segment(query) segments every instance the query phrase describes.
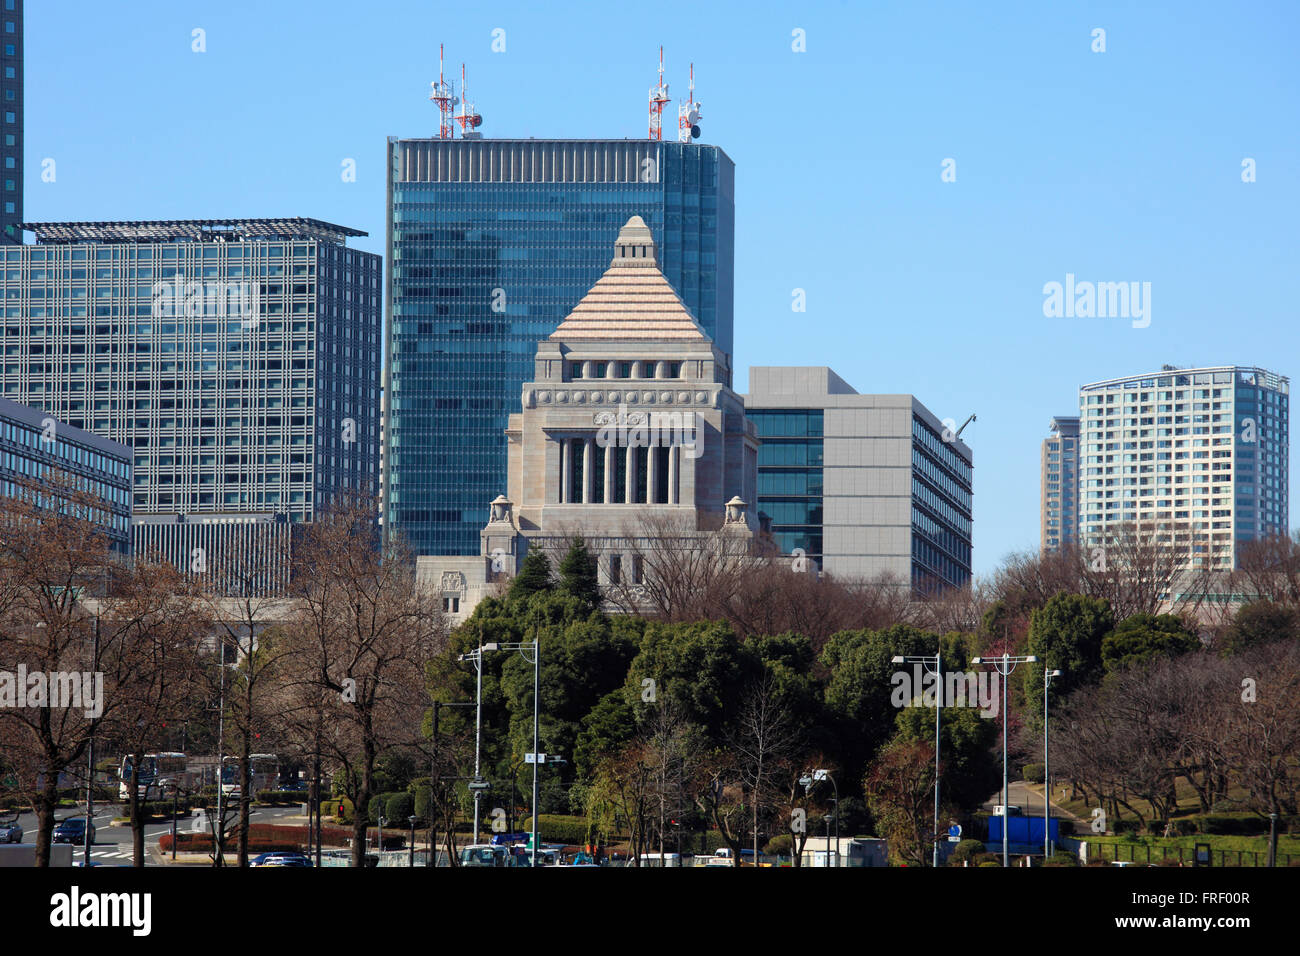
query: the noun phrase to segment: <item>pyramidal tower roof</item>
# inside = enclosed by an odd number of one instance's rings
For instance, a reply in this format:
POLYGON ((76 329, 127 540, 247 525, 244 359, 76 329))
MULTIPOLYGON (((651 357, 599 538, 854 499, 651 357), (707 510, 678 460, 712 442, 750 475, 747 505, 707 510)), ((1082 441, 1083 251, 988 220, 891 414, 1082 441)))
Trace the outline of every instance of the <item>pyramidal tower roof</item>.
POLYGON ((640 216, 633 216, 621 229, 615 243, 615 254, 610 266, 549 338, 568 341, 711 341, 660 270, 652 232, 640 216))

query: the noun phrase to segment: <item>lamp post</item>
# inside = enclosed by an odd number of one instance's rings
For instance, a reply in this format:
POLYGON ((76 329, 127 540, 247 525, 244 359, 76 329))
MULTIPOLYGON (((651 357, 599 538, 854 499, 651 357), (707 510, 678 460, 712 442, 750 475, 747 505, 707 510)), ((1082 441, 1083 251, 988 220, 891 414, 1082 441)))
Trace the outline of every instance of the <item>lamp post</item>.
POLYGON ((939 864, 940 764, 940 731, 944 689, 942 666, 942 650, 940 646, 935 655, 894 656, 890 661, 895 664, 912 663, 921 663, 936 679, 937 691, 935 711, 936 715, 935 728, 935 771, 934 820, 932 842, 932 866, 937 868, 939 864))
POLYGON ((474 791, 474 807, 473 822, 474 842, 477 843, 479 838, 479 806, 482 789, 476 785, 481 783, 480 770, 482 673, 483 653, 497 650, 499 645, 495 643, 482 644, 469 653, 459 655, 459 661, 473 660, 476 670, 476 701, 475 748, 474 791))
POLYGON ((414 868, 415 832, 416 816, 412 814, 408 819, 410 826, 409 857, 408 867, 414 868))
MULTIPOLYGON (((799 779, 799 783, 804 786, 806 793, 810 791, 815 782, 826 780, 831 782, 833 789, 835 836, 835 865, 839 867, 839 853, 840 849, 838 808, 839 804, 838 790, 837 785, 833 777, 827 769, 813 769, 799 779)), ((827 851, 829 857, 830 833, 830 820, 827 819, 827 851)))
MULTIPOLYGON (((85 835, 83 850, 83 867, 89 867, 91 860, 91 831, 94 811, 93 806, 93 793, 95 769, 95 758, 94 735, 92 734, 89 741, 88 750, 88 767, 87 800, 85 835)), ((97 609, 95 617, 93 636, 92 665, 92 672, 97 672, 100 642, 100 616, 97 609)), ((175 839, 173 835, 173 849, 175 844, 175 839)))
POLYGON ((1044 861, 1052 855, 1052 846, 1050 838, 1050 796, 1051 792, 1050 771, 1048 706, 1049 691, 1052 679, 1061 676, 1061 670, 1044 667, 1044 828, 1044 861))
POLYGON ((533 762, 532 801, 531 866, 537 867, 538 823, 539 812, 538 807, 539 792, 538 788, 539 714, 540 656, 536 622, 534 622, 534 640, 530 642, 507 642, 484 646, 493 650, 518 651, 525 661, 533 664, 534 673, 533 716, 533 762))
POLYGON ((1009 851, 1007 806, 1008 796, 1007 735, 1007 685, 1009 677, 1019 663, 1038 663, 1038 658, 1032 655, 1026 656, 1014 656, 1005 653, 1001 656, 989 658, 976 657, 972 659, 972 665, 989 664, 1001 676, 1002 694, 1003 779, 1002 798, 1002 822, 1003 864, 1004 868, 1009 867, 1009 851))

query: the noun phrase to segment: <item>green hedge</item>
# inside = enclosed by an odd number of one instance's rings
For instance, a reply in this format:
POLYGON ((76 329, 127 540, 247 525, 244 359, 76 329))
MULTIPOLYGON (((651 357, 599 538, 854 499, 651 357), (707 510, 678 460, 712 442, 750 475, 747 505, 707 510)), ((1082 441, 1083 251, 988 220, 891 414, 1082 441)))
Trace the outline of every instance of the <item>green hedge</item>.
POLYGON ((257 792, 255 796, 256 802, 264 804, 300 804, 307 803, 309 799, 309 790, 295 791, 262 790, 257 792))
MULTIPOLYGON (((542 843, 563 843, 575 845, 585 844, 588 828, 586 818, 578 816, 540 814, 539 819, 539 838, 542 843)), ((523 817, 520 822, 519 827, 521 831, 532 831, 532 817, 523 817)))
POLYGON ((1035 784, 1042 784, 1045 779, 1045 765, 1041 763, 1031 763, 1023 766, 1022 771, 1023 781, 1035 784))

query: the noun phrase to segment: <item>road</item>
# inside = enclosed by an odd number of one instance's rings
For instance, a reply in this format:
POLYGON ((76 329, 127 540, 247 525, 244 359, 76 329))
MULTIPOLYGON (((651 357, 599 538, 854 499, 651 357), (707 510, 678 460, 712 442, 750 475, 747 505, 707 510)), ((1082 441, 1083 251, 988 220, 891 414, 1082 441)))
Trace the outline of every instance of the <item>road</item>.
MULTIPOLYGON (((132 832, 129 826, 112 826, 113 819, 123 817, 127 812, 125 805, 97 805, 93 819, 96 832, 95 841, 91 846, 91 861, 103 865, 130 866, 133 858, 132 832)), ((299 807, 255 807, 251 811, 251 819, 255 822, 273 823, 287 817, 297 817, 301 812, 299 807)), ((151 823, 145 825, 145 866, 157 865, 151 857, 150 850, 157 851, 159 837, 171 832, 171 822, 151 823)), ((24 831, 23 842, 33 844, 38 828, 36 814, 27 812, 19 815, 18 822, 24 831)), ((56 811, 56 822, 72 817, 84 817, 84 809, 78 810, 63 808, 56 811)), ((189 830, 193 821, 189 817, 177 821, 178 830, 189 830)), ((78 846, 74 853, 74 862, 84 859, 82 846, 78 846)))

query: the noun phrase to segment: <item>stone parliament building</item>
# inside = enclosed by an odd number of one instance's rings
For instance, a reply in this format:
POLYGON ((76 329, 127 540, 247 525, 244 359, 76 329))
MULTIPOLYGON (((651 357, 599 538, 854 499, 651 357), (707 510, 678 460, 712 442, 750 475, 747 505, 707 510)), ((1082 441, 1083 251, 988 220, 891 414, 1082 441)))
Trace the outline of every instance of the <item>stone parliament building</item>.
POLYGON ((677 547, 748 549, 759 528, 750 508, 757 498, 758 434, 746 417, 743 399, 732 390, 731 358, 708 337, 662 273, 652 232, 636 215, 619 232, 609 268, 536 352, 534 380, 523 384, 521 410, 510 416, 504 439, 508 444, 508 488, 489 505, 479 555, 418 556, 416 577, 442 599, 443 609, 454 622, 466 618, 481 599, 517 573, 530 548, 541 548, 555 565, 577 535, 597 558, 601 585, 635 597, 645 572, 643 555, 657 535, 677 547))

